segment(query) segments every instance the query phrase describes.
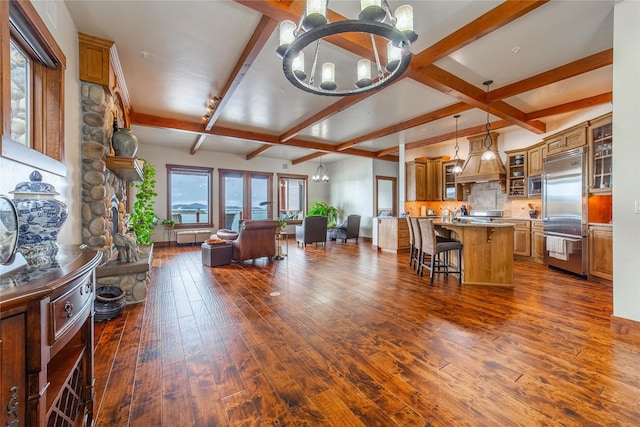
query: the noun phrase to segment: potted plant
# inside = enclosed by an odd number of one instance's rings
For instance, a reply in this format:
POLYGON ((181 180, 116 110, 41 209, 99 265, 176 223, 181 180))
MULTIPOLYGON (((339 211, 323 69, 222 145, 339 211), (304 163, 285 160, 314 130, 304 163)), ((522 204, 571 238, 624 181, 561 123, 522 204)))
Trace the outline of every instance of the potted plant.
POLYGON ((175 227, 176 223, 174 220, 166 219, 164 220, 163 220, 161 224, 164 225, 165 229, 172 229, 175 227))
POLYGON ((142 172, 143 178, 141 182, 131 182, 131 186, 136 189, 135 200, 133 207, 133 211, 130 215, 130 226, 135 233, 137 243, 141 245, 150 245, 154 243, 150 236, 153 234, 153 228, 157 222, 157 217, 154 210, 155 197, 158 195, 155 190, 156 182, 155 177, 156 173, 154 165, 150 162, 144 161, 142 172))
POLYGON ((334 227, 337 223, 339 213, 337 208, 326 203, 327 202, 322 202, 314 201, 314 203, 308 212, 308 216, 315 215, 319 215, 326 216, 328 220, 328 227, 334 227))
POLYGON ((280 217, 277 219, 280 225, 281 231, 285 231, 285 229, 287 225, 287 223, 284 217, 280 217))

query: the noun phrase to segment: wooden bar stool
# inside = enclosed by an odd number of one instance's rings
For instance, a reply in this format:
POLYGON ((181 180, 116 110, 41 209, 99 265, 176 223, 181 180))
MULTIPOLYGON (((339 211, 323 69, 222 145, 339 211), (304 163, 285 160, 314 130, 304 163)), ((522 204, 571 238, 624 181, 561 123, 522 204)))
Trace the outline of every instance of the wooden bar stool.
POLYGON ((463 246, 461 242, 456 240, 436 236, 433 220, 421 218, 417 220, 420 227, 421 238, 422 240, 420 262, 418 268, 418 274, 423 277, 423 269, 426 268, 430 270, 430 283, 433 283, 433 279, 434 273, 444 273, 445 277, 450 273, 458 273, 458 283, 461 284, 462 272, 462 250, 463 246), (457 251, 457 255, 458 266, 451 264, 449 254, 452 251, 457 251))

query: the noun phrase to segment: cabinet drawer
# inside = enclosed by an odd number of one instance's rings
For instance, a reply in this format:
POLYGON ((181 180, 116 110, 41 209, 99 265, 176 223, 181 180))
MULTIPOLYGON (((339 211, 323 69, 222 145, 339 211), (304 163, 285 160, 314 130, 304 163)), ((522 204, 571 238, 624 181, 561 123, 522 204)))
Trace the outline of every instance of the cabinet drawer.
POLYGON ((70 288, 67 292, 50 302, 49 306, 50 318, 50 343, 51 345, 75 325, 80 323, 87 317, 83 315, 91 308, 94 297, 94 289, 92 279, 93 275, 89 275, 77 280, 76 284, 70 288))

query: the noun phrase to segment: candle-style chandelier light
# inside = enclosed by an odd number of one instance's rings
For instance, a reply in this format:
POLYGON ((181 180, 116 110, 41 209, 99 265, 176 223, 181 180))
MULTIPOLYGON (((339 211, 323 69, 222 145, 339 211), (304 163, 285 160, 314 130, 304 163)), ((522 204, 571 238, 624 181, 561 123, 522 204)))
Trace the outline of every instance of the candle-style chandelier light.
POLYGON ((293 21, 287 20, 282 22, 279 29, 280 41, 277 53, 283 60, 283 70, 286 77, 292 84, 305 91, 319 95, 340 96, 359 94, 379 89, 398 79, 408 68, 412 56, 407 47, 419 37, 413 30, 413 11, 411 5, 404 5, 392 12, 386 0, 361 0, 361 11, 357 20, 345 20, 334 22, 328 22, 327 15, 328 0, 307 0, 305 9, 297 25, 293 21), (321 77, 318 83, 316 76, 317 63, 322 40, 330 36, 344 33, 364 33, 370 35, 377 76, 372 78, 371 71, 372 65, 370 59, 359 59, 356 64, 356 80, 352 87, 338 88, 335 77, 335 63, 325 62, 321 68, 321 77), (308 81, 305 69, 303 49, 315 42, 313 60, 308 81), (383 68, 381 64, 375 36, 381 37, 387 40, 387 64, 383 68))

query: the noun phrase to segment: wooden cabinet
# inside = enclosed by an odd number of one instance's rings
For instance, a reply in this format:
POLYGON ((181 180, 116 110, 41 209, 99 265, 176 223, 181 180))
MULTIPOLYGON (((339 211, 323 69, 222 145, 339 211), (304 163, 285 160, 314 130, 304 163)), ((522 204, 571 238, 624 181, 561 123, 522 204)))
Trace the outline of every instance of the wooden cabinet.
POLYGON ((588 234, 589 252, 589 275, 598 277, 609 280, 613 280, 613 234, 612 225, 590 225, 588 234))
POLYGON ((406 167, 406 201, 427 201, 426 180, 426 163, 419 161, 412 161, 410 162, 406 162, 405 169, 406 167))
POLYGON ((518 150, 516 151, 507 151, 507 194, 509 198, 527 198, 528 159, 526 150, 518 150))
POLYGON ((542 221, 531 221, 531 256, 533 261, 540 263, 544 263, 544 259, 545 243, 543 223, 542 221))
POLYGON ((533 146, 530 146, 527 151, 527 163, 528 175, 531 176, 539 175, 543 173, 543 161, 546 154, 546 146, 544 143, 540 143, 533 146))
POLYGON ((6 416, 5 423, 12 426, 85 426, 93 424, 93 302, 95 295, 95 268, 102 257, 96 252, 75 247, 61 247, 58 253, 55 265, 47 265, 28 269, 26 275, 2 277, 0 285, 0 395, 6 416))
POLYGON ((514 223, 514 249, 513 254, 518 256, 529 257, 531 256, 531 232, 530 225, 531 221, 527 220, 509 220, 505 222, 514 223))
POLYGON ((462 185, 456 183, 456 173, 453 171, 456 166, 461 166, 465 161, 459 159, 442 162, 442 200, 449 201, 461 201, 463 196, 462 185))
POLYGON ((410 247, 409 232, 407 218, 403 217, 378 217, 378 248, 383 252, 397 253, 403 251, 408 251, 410 247))
POLYGON ((548 156, 556 154, 586 145, 587 141, 586 136, 587 123, 582 123, 582 124, 575 126, 557 134, 548 137, 544 139, 546 148, 546 156, 548 156))
POLYGON ((427 201, 441 201, 442 199, 443 184, 442 177, 442 168, 443 162, 441 158, 434 158, 432 159, 428 159, 426 165, 426 180, 427 201))
POLYGON ((613 141, 612 132, 612 114, 610 113, 591 121, 588 130, 589 152, 589 172, 590 178, 589 187, 591 193, 611 193, 612 183, 613 185, 612 174, 613 141))

